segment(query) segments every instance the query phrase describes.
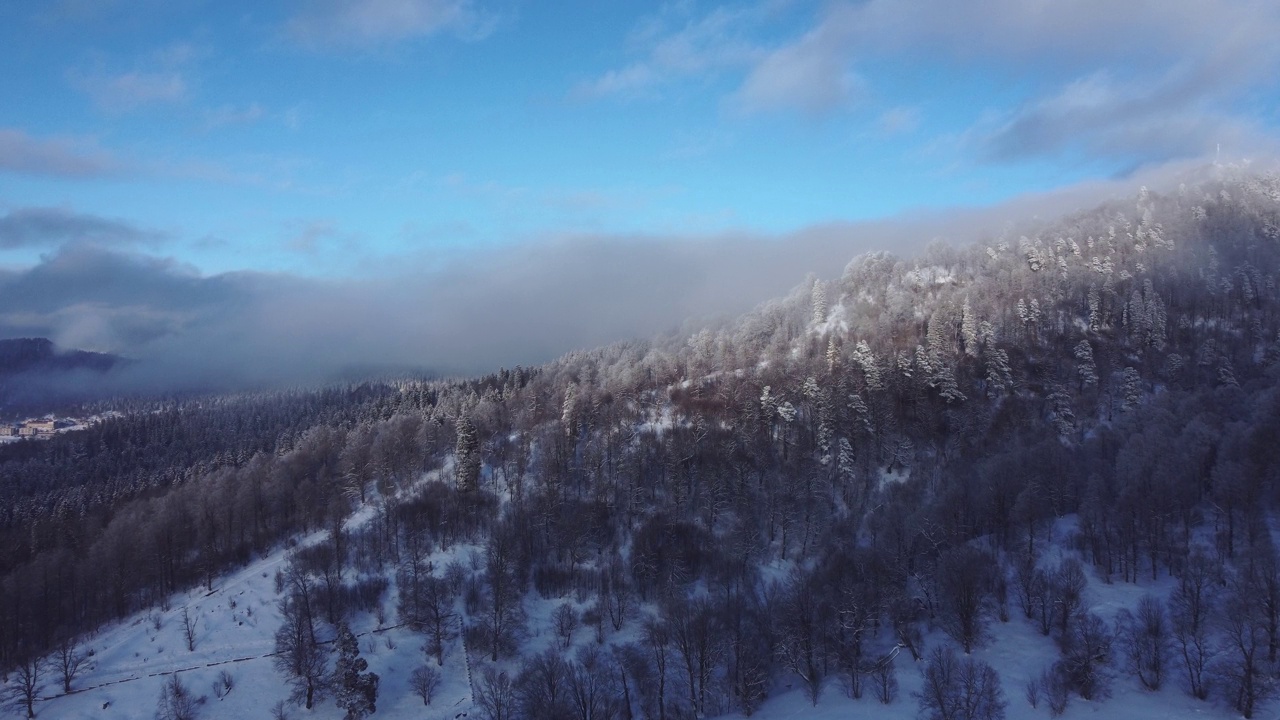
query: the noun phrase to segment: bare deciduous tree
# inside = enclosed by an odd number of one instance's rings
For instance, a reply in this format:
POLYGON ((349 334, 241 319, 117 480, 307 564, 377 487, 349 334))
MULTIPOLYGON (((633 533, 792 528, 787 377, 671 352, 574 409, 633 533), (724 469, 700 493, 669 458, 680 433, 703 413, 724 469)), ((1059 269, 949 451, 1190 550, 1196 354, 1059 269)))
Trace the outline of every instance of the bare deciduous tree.
POLYGON ((563 648, 567 649, 570 645, 578 625, 578 614, 570 604, 566 602, 560 604, 554 612, 553 619, 556 632, 560 639, 563 648))
POLYGON ((1082 564, 1075 558, 1066 558, 1054 573, 1050 581, 1050 593, 1052 597, 1054 615, 1058 623, 1058 629, 1062 637, 1068 637, 1071 630, 1071 623, 1075 618, 1083 602, 1083 594, 1088 582, 1082 564))
POLYGON ((438 667, 442 666, 446 646, 457 634, 453 629, 457 616, 453 609, 456 597, 453 587, 447 580, 429 575, 422 580, 422 602, 420 606, 423 613, 423 624, 428 636, 426 648, 428 654, 435 656, 438 667))
POLYGON ((1217 572, 1213 561, 1203 549, 1197 548, 1189 557, 1178 585, 1170 596, 1169 612, 1175 648, 1186 674, 1188 692, 1198 699, 1207 699, 1209 690, 1207 670, 1216 653, 1210 626, 1215 601, 1217 572))
POLYGON ((1225 647, 1224 657, 1217 667, 1219 677, 1235 707, 1246 719, 1252 718, 1259 704, 1274 695, 1277 689, 1276 679, 1266 660, 1267 636, 1267 615, 1257 588, 1245 578, 1235 578, 1230 592, 1226 598, 1220 620, 1225 647))
POLYGON ((943 627, 962 647, 966 654, 981 642, 985 632, 986 618, 990 611, 991 594, 996 565, 993 556, 975 548, 963 546, 946 552, 939 558, 936 573, 943 627))
POLYGON ((42 658, 31 656, 21 660, 13 670, 15 676, 14 681, 7 689, 7 704, 12 707, 20 708, 25 710, 27 718, 35 718, 34 704, 42 691, 46 665, 42 658))
POLYGON ((292 700, 309 709, 328 692, 328 653, 316 642, 313 618, 310 613, 310 603, 292 594, 280 602, 283 621, 275 636, 275 664, 280 671, 285 673, 293 687, 292 700))
POLYGON ((1059 663, 1072 688, 1087 700, 1101 699, 1108 695, 1110 684, 1110 675, 1107 668, 1111 660, 1113 636, 1107 624, 1094 613, 1084 613, 1072 624, 1070 634, 1060 639, 1064 657, 1059 663))
POLYGON ((175 672, 164 683, 157 706, 156 720, 195 720, 198 716, 199 701, 190 689, 183 684, 175 672))
POLYGON ((183 635, 188 651, 194 651, 196 642, 196 634, 198 627, 198 617, 190 614, 189 608, 184 606, 182 612, 182 629, 183 635))
POLYGON ((64 693, 69 693, 74 679, 82 670, 86 669, 89 663, 89 656, 79 649, 74 639, 68 637, 62 639, 55 648, 54 661, 61 677, 64 693))
POLYGON ((410 685, 414 692, 422 698, 424 705, 430 705, 434 695, 440 685, 441 679, 439 671, 429 666, 424 665, 414 669, 410 678, 410 685))
POLYGON ((531 720, 553 720, 570 714, 567 704, 567 692, 570 669, 568 664, 557 650, 550 648, 544 652, 526 660, 515 682, 515 689, 520 715, 531 720))
POLYGON ((960 658, 950 646, 935 647, 922 671, 923 681, 921 689, 914 694, 919 704, 920 716, 932 720, 1003 720, 1005 713, 1006 703, 997 673, 990 665, 971 657, 960 658))
POLYGON ((514 720, 517 711, 513 681, 507 673, 486 665, 477 681, 475 689, 475 702, 487 720, 514 720))
POLYGON ((1163 602, 1156 596, 1146 595, 1140 599, 1135 614, 1123 610, 1118 617, 1118 623, 1126 648, 1129 667, 1145 688, 1154 691, 1159 690, 1163 683, 1165 668, 1170 649, 1170 629, 1163 602))

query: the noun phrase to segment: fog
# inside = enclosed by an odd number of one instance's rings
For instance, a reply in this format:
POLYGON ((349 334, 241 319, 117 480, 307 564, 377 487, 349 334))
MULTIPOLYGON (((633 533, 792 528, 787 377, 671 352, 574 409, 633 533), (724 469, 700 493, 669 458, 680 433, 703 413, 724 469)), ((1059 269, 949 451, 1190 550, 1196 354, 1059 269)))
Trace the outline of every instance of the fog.
POLYGON ((139 360, 114 373, 111 386, 120 389, 220 389, 307 385, 364 372, 414 369, 439 375, 469 374, 544 362, 568 351, 692 327, 719 318, 735 316, 768 299, 784 294, 811 273, 835 278, 854 256, 877 249, 908 257, 936 238, 960 245, 1001 232, 1012 220, 1063 214, 1136 189, 1139 182, 1167 180, 1172 174, 1079 185, 1056 193, 1026 196, 994 208, 923 212, 880 221, 823 225, 781 236, 736 233, 698 237, 573 236, 479 250, 444 260, 428 256, 400 258, 397 271, 339 281, 248 271, 209 276, 174 260, 98 243, 68 242, 32 267, 0 273, 0 337, 48 337, 61 347, 111 352, 139 360))
POLYGON ((658 334, 719 317, 735 315, 788 290, 812 271, 833 277, 860 251, 887 248, 910 253, 930 236, 832 225, 781 238, 742 236, 679 238, 579 236, 485 250, 442 262, 430 257, 403 258, 398 271, 363 278, 325 280, 253 271, 204 276, 192 268, 162 258, 85 243, 65 245, 33 267, 0 275, 0 334, 6 337, 45 336, 62 347, 112 352, 141 360, 115 380, 171 388, 215 388, 309 384, 351 374, 350 369, 414 368, 437 374, 467 374, 546 361, 570 350, 658 334))

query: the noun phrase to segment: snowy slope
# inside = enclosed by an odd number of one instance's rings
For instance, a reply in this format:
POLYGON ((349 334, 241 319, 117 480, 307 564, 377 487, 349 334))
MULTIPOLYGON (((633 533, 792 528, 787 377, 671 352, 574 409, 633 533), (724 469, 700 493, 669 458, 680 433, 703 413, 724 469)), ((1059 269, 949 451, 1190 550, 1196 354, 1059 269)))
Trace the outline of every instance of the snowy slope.
MULTIPOLYGON (((267 718, 276 702, 287 699, 290 690, 273 664, 274 634, 281 620, 276 603, 275 574, 286 562, 283 549, 219 581, 211 594, 202 589, 174 597, 168 610, 143 613, 106 629, 85 641, 93 653, 92 668, 73 681, 73 693, 62 696, 60 679, 49 672, 37 711, 39 718, 114 720, 153 718, 162 685, 173 672, 198 696, 204 696, 200 718, 267 718), (194 651, 188 651, 183 630, 183 606, 198 621, 194 651), (213 688, 222 671, 230 672, 235 686, 220 700, 213 688)), ((369 614, 352 617, 351 626, 360 638, 362 655, 381 678, 377 716, 388 718, 453 718, 471 705, 462 654, 455 645, 445 659, 441 685, 429 708, 409 689, 408 678, 413 669, 426 662, 420 635, 401 627, 379 629, 369 614)), ((324 700, 309 713, 299 706, 288 706, 290 718, 340 719, 343 714, 331 700, 324 700)), ((391 606, 393 595, 383 600, 391 606)))
MULTIPOLYGON (((268 718, 277 702, 288 699, 289 688, 272 662, 273 636, 281 620, 276 604, 275 575, 286 559, 283 549, 219 581, 211 593, 200 589, 174 597, 166 610, 152 610, 108 627, 85 642, 93 650, 92 667, 73 682, 73 692, 62 696, 60 679, 47 670, 42 698, 36 707, 38 717, 72 720, 153 719, 162 685, 173 672, 202 700, 200 718, 268 718), (197 623, 194 651, 187 651, 182 619, 184 606, 197 623), (222 671, 230 673, 235 687, 220 700, 214 688, 222 671)), ((437 696, 428 708, 410 688, 407 679, 414 668, 426 663, 422 636, 399 626, 379 628, 373 616, 361 613, 350 619, 353 630, 360 636, 361 654, 381 679, 376 717, 389 720, 479 717, 472 705, 464 653, 456 640, 447 653, 437 696)), ((838 679, 828 678, 816 708, 796 683, 785 678, 753 717, 762 720, 868 717, 904 720, 917 717, 917 704, 911 693, 920 687, 920 667, 905 652, 897 656, 898 697, 891 705, 881 705, 870 693, 857 702, 848 697, 838 679)), ((1024 697, 1024 685, 1060 656, 1051 638, 1045 637, 1012 606, 1009 623, 991 622, 989 641, 974 654, 998 670, 1007 700, 1009 720, 1051 717, 1044 699, 1033 709, 1024 697)), ((1199 703, 1180 691, 1176 663, 1162 692, 1146 692, 1125 672, 1116 668, 1109 700, 1091 703, 1074 696, 1063 718, 1123 718, 1137 720, 1239 717, 1220 700, 1199 703)), ((1089 609, 1110 621, 1120 608, 1133 608, 1144 593, 1168 594, 1170 578, 1139 584, 1105 584, 1089 568, 1090 584, 1086 592, 1089 609)), ((524 654, 536 653, 557 641, 550 616, 557 606, 571 600, 544 600, 532 594, 524 601, 529 620, 524 654)), ((288 717, 337 720, 343 713, 327 698, 310 711, 288 704, 288 717)), ((458 546, 432 557, 438 568, 455 559, 469 562, 476 547, 458 546)), ((607 629, 606 644, 633 640, 636 623, 630 621, 620 634, 607 629)), ((573 644, 579 646, 595 642, 595 629, 579 626, 573 644)), ((926 637, 926 648, 950 641, 936 630, 926 637)), ((1276 717, 1280 703, 1265 705, 1256 717, 1276 717)), ((358 525, 370 516, 367 510, 352 517, 347 526, 358 525)), ((394 585, 383 601, 388 610, 394 606, 394 585)), ((1059 524, 1057 543, 1061 548, 1066 524, 1059 524)), ((499 665, 512 672, 517 664, 508 660, 499 665)))
MULTIPOLYGON (((1159 692, 1146 691, 1124 667, 1123 651, 1118 642, 1113 647, 1112 680, 1108 699, 1088 702, 1073 694, 1062 719, 1171 720, 1225 718, 1237 718, 1241 715, 1219 697, 1201 703, 1181 690, 1182 668, 1174 658, 1169 658, 1165 684, 1159 692)), ((1048 719, 1052 717, 1043 695, 1034 709, 1025 697, 1025 684, 1062 657, 1052 638, 1041 635, 1032 621, 1026 620, 1011 598, 1010 619, 1005 623, 992 621, 989 626, 990 636, 984 646, 975 650, 973 656, 991 665, 999 674, 1007 703, 1006 720, 1048 719)), ((777 692, 752 715, 752 720, 765 720, 873 718, 887 720, 905 720, 917 718, 918 703, 911 693, 919 691, 924 660, 916 664, 907 653, 898 654, 896 665, 900 694, 890 706, 879 703, 869 690, 861 700, 851 700, 837 679, 828 679, 817 706, 810 702, 796 681, 794 689, 777 692)), ((1166 575, 1153 582, 1148 578, 1139 583, 1105 583, 1089 564, 1084 567, 1090 583, 1085 591, 1085 609, 1112 623, 1120 609, 1133 609, 1145 593, 1167 597, 1173 588, 1174 579, 1166 575)), ((1055 564, 1068 554, 1062 551, 1075 520, 1074 516, 1059 520, 1054 529, 1054 546, 1042 561, 1055 564)), ((1255 713, 1255 719, 1280 717, 1280 699, 1263 704, 1255 713)), ((954 643, 943 633, 935 630, 925 637, 925 654, 937 644, 954 643)), ((744 716, 733 714, 735 720, 744 716)))

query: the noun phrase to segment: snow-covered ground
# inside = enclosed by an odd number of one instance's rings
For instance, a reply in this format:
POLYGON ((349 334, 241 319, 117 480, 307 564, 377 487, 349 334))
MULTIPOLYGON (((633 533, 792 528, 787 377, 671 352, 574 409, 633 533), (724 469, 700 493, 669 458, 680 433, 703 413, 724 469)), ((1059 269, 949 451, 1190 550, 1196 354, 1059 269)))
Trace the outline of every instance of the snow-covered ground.
MULTIPOLYGON (((1220 696, 1203 703, 1192 698, 1181 689, 1181 668, 1173 657, 1169 658, 1164 687, 1158 692, 1146 691, 1124 667, 1123 649, 1116 642, 1109 698, 1089 702, 1073 694, 1062 718, 1068 720, 1087 718, 1111 720, 1181 720, 1241 717, 1220 696)), ((1044 695, 1034 709, 1026 699, 1025 684, 1062 657, 1053 639, 1042 635, 1032 621, 1025 619, 1020 607, 1010 597, 1009 622, 990 622, 990 636, 983 646, 974 650, 973 656, 990 664, 999 674, 1007 703, 1006 720, 1051 719, 1044 695)), ((870 688, 861 700, 851 700, 838 680, 829 678, 815 707, 796 681, 790 690, 780 689, 752 715, 752 720, 830 720, 866 717, 887 720, 905 720, 918 718, 918 704, 912 693, 920 690, 923 661, 913 662, 909 654, 900 652, 896 659, 899 694, 895 701, 887 706, 876 701, 870 688)), ((1088 564, 1084 566, 1090 582, 1085 592, 1086 608, 1111 624, 1121 609, 1133 609, 1145 593, 1167 597, 1176 581, 1166 574, 1154 582, 1147 577, 1138 583, 1104 582, 1088 564)), ((1041 561, 1052 567, 1064 558, 1065 536, 1075 528, 1075 516, 1061 519, 1053 530, 1054 546, 1041 561)), ((1259 706, 1254 718, 1275 718, 1280 715, 1280 701, 1272 701, 1259 706)), ((936 644, 952 642, 942 631, 934 631, 925 636, 925 656, 936 644)), ((742 718, 740 713, 727 717, 742 718)))
MULTIPOLYGON (((275 577, 287 561, 287 551, 282 549, 216 581, 212 593, 202 587, 173 597, 167 609, 143 612, 105 628, 82 642, 81 651, 92 651, 91 666, 76 677, 70 694, 62 694, 61 679, 49 665, 36 708, 37 717, 64 720, 152 720, 162 687, 174 673, 202 701, 198 708, 200 720, 269 718, 278 701, 286 701, 288 717, 336 720, 344 715, 329 697, 316 702, 312 712, 287 702, 291 689, 273 663, 274 635, 281 623, 275 577), (183 608, 196 623, 194 651, 187 650, 183 619, 183 608), (223 672, 230 673, 234 687, 220 699, 215 689, 223 672)), ((380 628, 371 613, 357 613, 348 621, 360 640, 361 655, 380 678, 376 717, 391 720, 455 720, 468 714, 475 718, 467 665, 483 665, 484 659, 468 658, 458 637, 450 643, 440 670, 441 683, 428 707, 408 684, 413 669, 425 664, 436 667, 423 651, 425 636, 395 624, 395 582, 383 598, 388 627, 380 628)), ((564 600, 545 599, 531 593, 524 605, 527 615, 526 652, 539 652, 558 640, 551 615, 564 600)), ((479 560, 482 548, 459 544, 430 558, 437 569, 457 560, 468 565, 479 560)), ((346 521, 347 530, 355 530, 374 516, 375 504, 368 502, 346 521)), ((576 646, 594 642, 594 629, 580 625, 573 636, 576 646)), ((499 663, 500 668, 514 673, 519 663, 509 660, 499 663)), ((300 540, 300 544, 314 543, 324 537, 322 531, 300 540)), ((422 481, 437 479, 438 473, 430 473, 422 481)), ((580 614, 584 605, 569 601, 580 614)), ((613 641, 634 639, 614 634, 613 641)))
MULTIPOLYGON (((879 720, 913 720, 918 717, 918 703, 910 694, 921 687, 920 663, 913 663, 909 655, 901 652, 897 659, 899 697, 890 705, 881 705, 869 690, 861 700, 850 700, 837 680, 829 679, 815 708, 800 688, 776 693, 752 716, 752 720, 847 720, 851 718, 875 718, 879 720)), ((1007 703, 1006 720, 1048 720, 1051 716, 1046 702, 1042 697, 1037 708, 1032 708, 1025 698, 1025 683, 1058 658, 1059 652, 1051 639, 1043 636, 1015 610, 1009 623, 992 623, 992 640, 974 652, 974 656, 991 664, 1000 675, 1007 703)), ((1168 720, 1222 718, 1236 718, 1240 715, 1221 702, 1198 702, 1186 695, 1177 685, 1176 668, 1171 668, 1171 679, 1159 693, 1145 692, 1128 673, 1118 673, 1112 684, 1112 696, 1105 701, 1093 702, 1074 696, 1062 718, 1068 720, 1091 718, 1102 720, 1168 720)), ((926 647, 947 641, 946 637, 936 633, 926 637, 926 647)), ((1268 705, 1254 717, 1275 718, 1274 706, 1268 705)), ((739 713, 730 718, 742 718, 739 713)))
MULTIPOLYGON (((218 581, 211 593, 200 589, 173 597, 168 609, 141 613, 88 638, 84 647, 93 649, 92 667, 75 679, 72 694, 62 695, 60 679, 47 670, 37 717, 61 720, 153 719, 162 686, 174 672, 202 701, 199 718, 268 718, 277 702, 288 699, 290 690, 270 655, 281 618, 276 604, 275 575, 286 560, 283 549, 218 581), (194 652, 187 649, 182 621, 184 606, 197 623, 194 652), (214 688, 224 670, 232 676, 233 688, 220 699, 214 688)), ((472 705, 465 658, 458 641, 453 642, 441 669, 442 683, 431 705, 426 707, 408 685, 412 669, 429 662, 422 651, 423 636, 402 627, 379 628, 372 615, 357 614, 351 626, 360 637, 361 653, 381 679, 376 717, 391 720, 457 719, 464 713, 478 717, 472 705)), ((816 708, 796 683, 784 679, 752 717, 761 720, 870 718, 905 719, 917 717, 917 704, 911 693, 920 687, 920 666, 904 652, 897 656, 898 697, 891 705, 880 705, 869 688, 863 700, 850 700, 838 678, 828 678, 816 708)), ((974 654, 999 671, 1008 705, 1008 720, 1051 717, 1044 699, 1033 709, 1025 698, 1024 685, 1060 656, 1051 638, 1042 636, 1014 604, 1007 623, 991 622, 989 641, 974 654)), ((1175 663, 1162 692, 1145 692, 1129 674, 1116 667, 1109 699, 1092 703, 1073 696, 1064 718, 1120 718, 1129 720, 1239 717, 1220 699, 1202 704, 1181 691, 1175 663)), ((1120 608, 1132 608, 1143 593, 1168 594, 1172 580, 1106 584, 1089 570, 1088 608, 1110 621, 1120 608)), ((532 594, 525 602, 528 620, 525 653, 538 652, 557 641, 551 613, 564 601, 581 611, 584 606, 571 600, 544 600, 532 594)), ((310 712, 289 704, 288 717, 336 720, 343 714, 330 699, 324 699, 310 712)), ((459 545, 433 558, 438 568, 455 559, 468 564, 479 548, 459 545)), ((632 622, 620 633, 607 632, 610 643, 632 641, 637 623, 632 622)), ((579 625, 574 637, 574 645, 594 643, 595 629, 579 625)), ((926 649, 949 640, 936 630, 925 637, 926 649)), ((1263 706, 1255 717, 1276 717, 1280 702, 1263 706)), ((389 624, 393 622, 394 586, 384 599, 389 624)), ((372 510, 354 515, 348 526, 359 524, 372 510)), ((501 667, 514 671, 515 662, 505 661, 501 667)), ((1058 534, 1069 529, 1068 523, 1059 526, 1058 534)))
MULTIPOLYGON (((41 701, 35 706, 39 718, 78 720, 153 719, 162 686, 174 672, 195 695, 204 697, 198 713, 205 720, 220 718, 268 718, 276 703, 287 699, 291 690, 273 663, 274 635, 281 621, 275 588, 275 575, 286 560, 283 549, 217 582, 211 594, 201 589, 173 597, 168 610, 143 613, 107 628, 85 641, 84 648, 93 650, 92 667, 74 680, 71 695, 61 695, 61 680, 48 670, 41 701), (194 652, 187 649, 182 618, 184 606, 197 623, 194 652), (221 700, 213 689, 223 671, 230 673, 234 686, 221 700)), ((360 638, 361 655, 381 678, 376 717, 424 719, 453 718, 471 706, 463 656, 456 642, 440 670, 442 682, 429 707, 409 687, 410 673, 428 660, 422 650, 423 636, 402 627, 378 628, 373 617, 363 613, 352 618, 352 629, 360 638)), ((288 706, 289 717, 334 720, 344 715, 330 699, 324 699, 310 712, 292 704, 288 706)), ((383 598, 390 611, 394 596, 383 598)))

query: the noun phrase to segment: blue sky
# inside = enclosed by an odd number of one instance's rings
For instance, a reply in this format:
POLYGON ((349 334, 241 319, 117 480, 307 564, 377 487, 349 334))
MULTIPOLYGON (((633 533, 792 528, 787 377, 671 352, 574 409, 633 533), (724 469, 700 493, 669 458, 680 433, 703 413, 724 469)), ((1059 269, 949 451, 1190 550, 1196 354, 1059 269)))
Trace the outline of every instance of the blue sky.
MULTIPOLYGON (((1200 158, 1270 156, 1278 130, 1280 5, 1267 0, 1075 0, 902 0, 649 3, 503 0, 208 0, 54 0, 0 4, 0 266, 17 277, 85 248, 208 279, 234 270, 345 283, 434 269, 519 247, 524 253, 573 241, 681 243, 742 236, 782 243, 813 228, 979 206, 1200 158)), ((48 308, 26 331, 57 326, 48 308)))

